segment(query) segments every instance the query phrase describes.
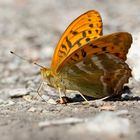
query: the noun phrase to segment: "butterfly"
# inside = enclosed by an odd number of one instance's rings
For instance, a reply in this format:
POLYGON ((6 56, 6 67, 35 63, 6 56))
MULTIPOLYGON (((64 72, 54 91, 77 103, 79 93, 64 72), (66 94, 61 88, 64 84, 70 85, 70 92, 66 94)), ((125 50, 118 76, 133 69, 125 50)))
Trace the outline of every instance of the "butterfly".
POLYGON ((52 87, 58 89, 60 97, 62 92, 66 93, 67 90, 79 91, 80 95, 84 98, 83 94, 89 96, 96 98, 101 98, 114 95, 120 94, 124 84, 128 82, 129 78, 131 75, 131 70, 125 62, 127 54, 132 42, 132 37, 130 33, 126 32, 118 32, 107 35, 103 35, 103 28, 102 30, 103 25, 101 17, 98 11, 92 10, 83 14, 74 20, 68 27, 62 35, 55 49, 54 54, 52 59, 52 63, 50 68, 45 67, 41 69, 41 74, 43 78, 43 81, 48 83, 52 87))

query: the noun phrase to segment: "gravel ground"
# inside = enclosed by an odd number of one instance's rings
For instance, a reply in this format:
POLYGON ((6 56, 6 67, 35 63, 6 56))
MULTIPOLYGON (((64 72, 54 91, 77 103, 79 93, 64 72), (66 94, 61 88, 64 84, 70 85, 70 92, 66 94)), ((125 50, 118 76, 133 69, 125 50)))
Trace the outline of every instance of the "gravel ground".
POLYGON ((140 116, 139 109, 140 111, 139 90, 139 84, 138 80, 132 87, 137 87, 137 92, 133 91, 133 95, 138 96, 130 100, 124 101, 103 101, 99 100, 93 102, 89 105, 80 103, 73 103, 66 105, 62 105, 56 104, 55 100, 58 96, 57 91, 46 86, 43 93, 45 99, 48 99, 48 103, 44 102, 38 97, 34 99, 30 99, 37 94, 36 91, 39 86, 39 83, 41 79, 38 67, 27 63, 8 53, 12 50, 28 59, 28 58, 37 59, 40 65, 48 66, 51 63, 51 59, 55 45, 63 32, 70 22, 78 16, 86 11, 93 9, 99 10, 103 18, 104 28, 104 34, 120 31, 127 31, 138 37, 140 29, 140 14, 139 12, 140 0, 119 0, 115 1, 111 0, 101 0, 103 1, 95 0, 62 0, 58 2, 57 0, 11 0, 0 0, 0 66, 0 140, 32 140, 30 139, 38 140, 38 139, 42 140, 49 139, 53 140, 66 139, 68 140, 73 139, 81 140, 82 139, 105 139, 128 140, 139 140, 140 136, 140 122, 139 118, 140 116), (45 121, 49 121, 49 125, 43 126, 41 124, 45 125, 45 121), (80 122, 76 120, 80 118, 80 122), (52 124, 51 120, 55 121, 52 124), (71 118, 72 122, 68 119, 71 118))

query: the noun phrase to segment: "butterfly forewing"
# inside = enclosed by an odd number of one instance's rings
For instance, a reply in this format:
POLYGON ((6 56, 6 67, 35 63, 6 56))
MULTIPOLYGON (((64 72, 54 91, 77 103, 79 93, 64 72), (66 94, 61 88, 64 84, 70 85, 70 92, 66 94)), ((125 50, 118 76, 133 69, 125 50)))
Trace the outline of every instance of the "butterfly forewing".
POLYGON ((83 60, 87 57, 89 58, 93 56, 93 55, 107 53, 112 54, 123 60, 126 60, 126 54, 127 54, 132 42, 132 38, 131 34, 130 34, 126 32, 117 32, 119 33, 115 33, 97 38, 96 40, 92 40, 89 42, 84 44, 83 46, 76 50, 65 58, 65 60, 57 67, 56 72, 58 72, 66 65, 72 65, 77 63, 82 60, 83 60))
POLYGON ((83 44, 84 44, 101 36, 102 34, 102 21, 100 16, 98 12, 94 10, 90 11, 89 11, 80 16, 69 25, 69 26, 63 34, 59 42, 58 43, 54 53, 52 62, 51 69, 54 71, 60 65, 62 61, 64 61, 67 56, 68 56, 73 52, 83 46, 83 44))

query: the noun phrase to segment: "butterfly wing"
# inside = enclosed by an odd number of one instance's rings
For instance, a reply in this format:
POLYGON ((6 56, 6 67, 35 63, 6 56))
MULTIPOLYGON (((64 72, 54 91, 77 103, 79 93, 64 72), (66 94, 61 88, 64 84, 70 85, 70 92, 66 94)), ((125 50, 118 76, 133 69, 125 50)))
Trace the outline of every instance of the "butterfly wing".
POLYGON ((96 38, 100 37, 102 34, 102 21, 100 16, 98 12, 94 10, 92 10, 85 13, 80 16, 70 24, 63 34, 60 40, 57 45, 56 49, 55 49, 52 61, 52 63, 51 67, 52 71, 56 69, 60 65, 62 61, 64 61, 67 56, 68 56, 73 52, 79 48, 92 39, 93 40, 96 38))
POLYGON ((80 62, 79 62, 74 65, 68 66, 64 66, 61 71, 60 74, 63 78, 61 82, 65 83, 65 88, 69 90, 74 90, 78 91, 84 95, 90 96, 96 98, 100 98, 113 95, 116 94, 120 94, 121 89, 122 90, 124 83, 127 83, 129 78, 131 75, 131 71, 127 64, 121 59, 111 54, 101 54, 97 55, 94 55, 90 58, 83 59, 85 60, 80 62))
POLYGON ((89 58, 93 56, 93 54, 97 54, 108 53, 112 54, 125 61, 126 60, 126 56, 130 47, 132 42, 132 38, 131 34, 130 34, 126 32, 118 32, 109 35, 103 36, 94 40, 90 40, 92 41, 86 43, 82 46, 66 57, 58 66, 56 70, 56 74, 57 73, 66 65, 72 65, 79 62, 84 59, 84 58, 89 57, 89 58))

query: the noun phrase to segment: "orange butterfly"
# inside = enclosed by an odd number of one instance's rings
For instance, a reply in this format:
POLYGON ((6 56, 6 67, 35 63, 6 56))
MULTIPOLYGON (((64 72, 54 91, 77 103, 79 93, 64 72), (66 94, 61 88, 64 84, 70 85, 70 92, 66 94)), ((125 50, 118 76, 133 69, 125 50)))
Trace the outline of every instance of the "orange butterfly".
MULTIPOLYGON (((41 73, 43 77, 43 81, 48 83, 51 86, 59 90, 60 97, 61 99, 61 92, 66 92, 66 90, 75 90, 80 92, 81 96, 85 95, 97 98, 102 98, 108 96, 115 95, 120 93, 123 87, 124 83, 127 83, 129 78, 131 75, 131 71, 129 67, 125 62, 127 54, 132 42, 132 35, 126 32, 121 32, 113 33, 109 35, 102 36, 102 20, 100 15, 96 10, 92 10, 83 14, 73 21, 68 27, 63 34, 58 43, 55 50, 52 60, 51 68, 42 68, 41 73)), ((40 85, 39 92, 41 88, 40 85)))

